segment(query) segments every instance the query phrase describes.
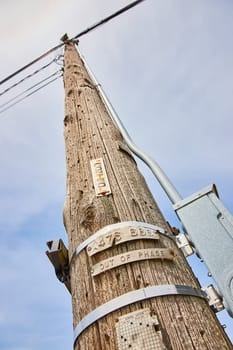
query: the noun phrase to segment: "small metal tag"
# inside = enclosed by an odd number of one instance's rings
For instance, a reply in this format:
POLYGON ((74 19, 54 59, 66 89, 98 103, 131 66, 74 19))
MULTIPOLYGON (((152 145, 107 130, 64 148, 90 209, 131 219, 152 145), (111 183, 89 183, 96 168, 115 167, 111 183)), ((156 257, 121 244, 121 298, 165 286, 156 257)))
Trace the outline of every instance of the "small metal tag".
POLYGON ((118 255, 112 257, 108 259, 103 260, 100 262, 92 266, 92 270, 91 272, 92 276, 95 276, 103 272, 122 265, 132 262, 144 260, 149 259, 164 259, 173 260, 175 256, 174 251, 170 248, 152 248, 150 249, 146 249, 134 250, 118 255))
POLYGON ((89 256, 91 256, 95 254, 111 247, 114 245, 117 245, 126 242, 134 240, 143 239, 157 240, 159 239, 159 235, 157 231, 148 228, 142 227, 136 227, 130 226, 128 227, 123 227, 116 230, 113 230, 105 234, 104 234, 97 238, 87 246, 87 252, 89 256))
POLYGON ((158 350, 167 350, 163 343, 158 321, 156 315, 151 315, 150 310, 147 308, 138 311, 127 314, 118 318, 118 322, 116 324, 116 329, 118 345, 119 350, 158 350))
POLYGON ((111 194, 111 191, 105 168, 104 163, 102 158, 98 158, 90 161, 91 165, 92 174, 94 185, 95 190, 96 194, 97 197, 111 194))

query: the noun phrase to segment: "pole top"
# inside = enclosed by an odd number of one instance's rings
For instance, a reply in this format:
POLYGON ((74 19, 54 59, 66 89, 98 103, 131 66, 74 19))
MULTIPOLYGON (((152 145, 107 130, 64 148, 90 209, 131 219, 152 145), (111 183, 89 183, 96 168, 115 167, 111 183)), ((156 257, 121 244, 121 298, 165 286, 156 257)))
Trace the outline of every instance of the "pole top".
POLYGON ((77 45, 78 45, 79 41, 78 39, 72 38, 74 39, 69 39, 68 34, 66 33, 60 38, 60 42, 61 40, 64 44, 73 43, 77 45))
POLYGON ((65 33, 60 39, 60 41, 64 42, 64 43, 70 40, 69 39, 69 38, 67 33, 65 33))

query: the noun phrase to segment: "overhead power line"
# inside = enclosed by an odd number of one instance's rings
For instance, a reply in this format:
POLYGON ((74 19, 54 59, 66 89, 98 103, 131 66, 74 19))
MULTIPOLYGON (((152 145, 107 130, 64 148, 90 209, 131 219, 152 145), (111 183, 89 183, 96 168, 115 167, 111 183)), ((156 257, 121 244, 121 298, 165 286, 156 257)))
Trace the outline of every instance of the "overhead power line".
POLYGON ((0 80, 0 85, 1 85, 9 80, 15 76, 31 66, 47 56, 64 45, 64 43, 62 43, 58 45, 49 50, 31 62, 21 68, 7 77, 1 81, 0 80))
MULTIPOLYGON (((122 14, 127 11, 146 0, 136 0, 117 11, 111 15, 84 30, 72 38, 71 40, 77 40, 77 39, 93 30, 102 25, 122 14)), ((64 45, 64 41, 49 50, 26 65, 22 67, 7 77, 0 81, 0 85, 8 81, 15 76, 31 66, 47 56, 60 48, 64 45)))
POLYGON ((8 92, 12 89, 19 85, 26 80, 32 77, 43 70, 48 67, 53 63, 56 61, 54 60, 52 60, 52 61, 31 73, 26 76, 17 82, 10 86, 2 92, 0 93, 0 97, 1 96, 8 92))
POLYGON ((27 92, 38 86, 48 80, 56 75, 62 71, 60 70, 59 70, 54 73, 43 79, 37 83, 26 89, 12 98, 11 98, 6 102, 0 105, 0 110, 7 105, 18 98, 19 97, 23 95, 27 92))
MULTIPOLYGON (((61 74, 57 76, 53 79, 52 79, 46 83, 40 86, 39 87, 28 94, 24 96, 18 100, 11 104, 1 110, 0 109, 0 114, 4 112, 14 106, 27 98, 37 92, 43 88, 47 86, 61 77, 63 75, 61 72, 61 74)), ((47 78, 40 81, 40 82, 29 88, 20 94, 16 97, 12 99, 11 100, 11 101, 27 92, 28 91, 37 86, 43 82, 47 80, 59 72, 60 71, 58 71, 47 78)), ((1 108, 11 102, 9 101, 0 106, 1 108)))
POLYGON ((113 19, 125 12, 142 2, 146 0, 138 0, 131 3, 129 4, 111 15, 102 20, 91 26, 85 30, 81 32, 74 37, 73 36, 72 40, 77 39, 93 30, 102 25, 106 23, 112 19, 113 19))

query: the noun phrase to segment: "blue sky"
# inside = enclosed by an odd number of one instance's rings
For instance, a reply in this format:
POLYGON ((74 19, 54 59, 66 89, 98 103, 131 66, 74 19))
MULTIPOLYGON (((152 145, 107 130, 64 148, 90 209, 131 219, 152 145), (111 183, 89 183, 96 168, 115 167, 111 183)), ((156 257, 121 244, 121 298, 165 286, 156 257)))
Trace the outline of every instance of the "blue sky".
MULTIPOLYGON (((233 3, 228 0, 194 0, 146 0, 141 5, 84 37, 80 41, 80 49, 100 82, 136 144, 154 158, 161 166, 184 197, 212 183, 216 183, 222 200, 228 209, 233 213, 232 114, 233 66, 232 19, 233 3)), ((5 350, 32 350, 54 348, 58 350, 72 347, 72 318, 70 297, 64 286, 57 281, 52 268, 44 253, 47 241, 61 237, 66 241, 66 235, 62 222, 62 211, 65 195, 65 161, 63 133, 64 96, 61 79, 1 115, 0 142, 1 148, 0 197, 1 271, 0 328, 0 349, 5 350)), ((59 42, 59 38, 66 32, 72 36, 128 3, 127 1, 61 0, 20 1, 8 0, 0 3, 1 61, 1 79, 35 58, 59 42)), ((167 220, 175 226, 179 226, 170 203, 151 173, 139 162, 140 166, 152 192, 167 220)), ((203 285, 211 283, 202 264, 192 256, 192 266, 203 285)), ((218 315, 233 340, 233 320, 224 311, 218 315)), ((53 63, 40 79, 60 68, 53 63)), ((0 100, 0 105, 13 96, 13 91, 0 100)), ((52 54, 43 64, 55 58, 52 54)))

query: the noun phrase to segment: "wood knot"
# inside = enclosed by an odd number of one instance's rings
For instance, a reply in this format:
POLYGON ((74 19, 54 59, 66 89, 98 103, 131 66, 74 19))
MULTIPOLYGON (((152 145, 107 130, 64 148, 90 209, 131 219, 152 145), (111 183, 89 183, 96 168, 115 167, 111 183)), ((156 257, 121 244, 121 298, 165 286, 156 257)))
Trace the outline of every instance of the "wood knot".
POLYGON ((68 123, 72 123, 73 121, 73 117, 68 115, 66 115, 64 119, 64 124, 65 128, 68 124, 68 123))
POLYGON ((94 225, 96 214, 96 209, 94 205, 90 204, 91 205, 86 206, 86 208, 83 208, 83 221, 82 219, 81 224, 84 228, 89 229, 91 230, 93 225, 94 225))

